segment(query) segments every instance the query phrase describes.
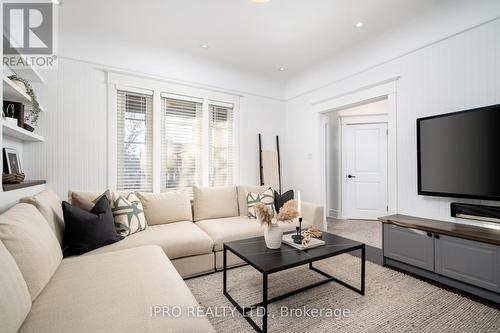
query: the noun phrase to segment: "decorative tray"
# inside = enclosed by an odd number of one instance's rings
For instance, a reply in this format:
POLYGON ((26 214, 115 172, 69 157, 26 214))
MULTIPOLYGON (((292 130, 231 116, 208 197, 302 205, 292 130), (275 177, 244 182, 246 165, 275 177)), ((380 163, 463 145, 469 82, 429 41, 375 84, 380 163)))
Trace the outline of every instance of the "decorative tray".
POLYGON ((313 248, 320 246, 325 245, 325 241, 315 238, 311 238, 310 242, 308 247, 305 247, 300 244, 295 243, 292 237, 295 234, 291 233, 293 234, 287 234, 283 235, 282 242, 283 243, 290 246, 300 250, 305 250, 313 248))

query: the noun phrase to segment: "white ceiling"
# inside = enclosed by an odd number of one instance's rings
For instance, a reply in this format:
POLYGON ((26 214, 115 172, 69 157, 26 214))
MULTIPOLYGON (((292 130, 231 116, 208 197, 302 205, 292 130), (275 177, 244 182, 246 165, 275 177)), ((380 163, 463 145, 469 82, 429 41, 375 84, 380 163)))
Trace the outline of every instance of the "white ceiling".
POLYGON ((274 0, 264 4, 255 3, 250 0, 152 0, 144 1, 122 0, 62 0, 59 12, 61 30, 74 36, 83 35, 86 40, 97 39, 111 43, 134 44, 138 46, 159 48, 212 62, 275 80, 284 81, 348 48, 367 42, 399 28, 438 6, 454 0, 274 0), (360 20, 364 22, 364 28, 356 29, 354 25, 360 20), (206 50, 200 46, 205 43, 210 46, 206 50), (281 66, 287 67, 285 72, 278 71, 281 66))

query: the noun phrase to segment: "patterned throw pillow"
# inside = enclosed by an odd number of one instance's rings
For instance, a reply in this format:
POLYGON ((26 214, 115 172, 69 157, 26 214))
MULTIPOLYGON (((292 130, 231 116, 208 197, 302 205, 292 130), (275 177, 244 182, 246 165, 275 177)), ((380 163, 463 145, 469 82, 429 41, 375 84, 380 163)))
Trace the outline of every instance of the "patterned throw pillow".
POLYGON ((127 193, 120 193, 112 192, 113 201, 112 210, 115 222, 115 226, 119 234, 123 236, 128 236, 146 229, 147 225, 142 204, 138 197, 133 192, 127 193))
POLYGON ((261 193, 256 193, 246 192, 247 203, 248 209, 248 218, 254 219, 258 218, 256 217, 255 204, 262 203, 270 207, 274 211, 274 194, 271 188, 261 193))

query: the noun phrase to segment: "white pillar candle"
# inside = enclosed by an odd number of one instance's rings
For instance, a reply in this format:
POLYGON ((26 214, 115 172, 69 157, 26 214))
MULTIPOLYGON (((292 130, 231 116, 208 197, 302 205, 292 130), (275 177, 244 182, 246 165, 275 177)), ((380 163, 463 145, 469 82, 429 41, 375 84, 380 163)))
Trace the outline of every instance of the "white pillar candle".
POLYGON ((302 217, 301 204, 301 194, 299 190, 298 192, 297 209, 299 217, 302 217))

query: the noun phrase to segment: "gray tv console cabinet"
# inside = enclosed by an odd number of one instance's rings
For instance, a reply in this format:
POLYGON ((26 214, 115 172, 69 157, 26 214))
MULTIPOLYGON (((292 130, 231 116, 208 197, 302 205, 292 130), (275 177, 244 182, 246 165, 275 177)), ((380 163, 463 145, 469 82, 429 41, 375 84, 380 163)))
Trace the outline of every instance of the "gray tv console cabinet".
POLYGON ((383 249, 384 265, 407 271, 497 303, 500 303, 500 230, 488 228, 420 218, 403 215, 392 215, 379 218, 383 226, 383 249))

